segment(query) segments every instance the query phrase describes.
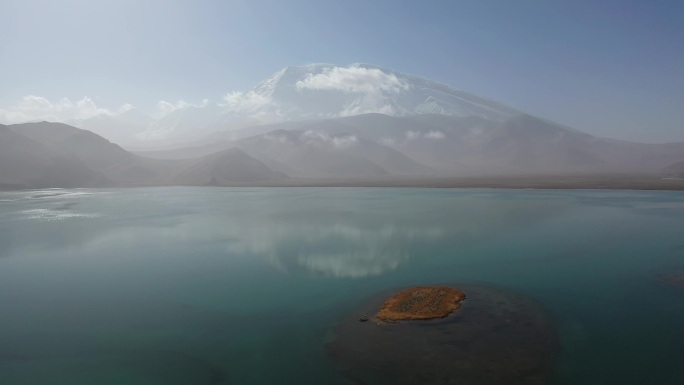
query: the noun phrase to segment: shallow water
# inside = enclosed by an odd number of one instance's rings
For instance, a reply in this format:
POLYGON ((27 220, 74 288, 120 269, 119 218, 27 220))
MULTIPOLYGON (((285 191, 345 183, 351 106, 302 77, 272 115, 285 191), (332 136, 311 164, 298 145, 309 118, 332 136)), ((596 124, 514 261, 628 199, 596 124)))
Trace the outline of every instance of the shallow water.
POLYGON ((492 286, 528 296, 544 305, 553 316, 562 346, 554 372, 553 384, 678 384, 684 382, 684 290, 664 285, 654 275, 684 268, 684 192, 488 190, 484 189, 246 188, 152 188, 148 189, 49 190, 0 193, 0 384, 197 384, 344 383, 323 348, 337 322, 352 313, 368 298, 387 289, 420 284, 459 282, 492 286))

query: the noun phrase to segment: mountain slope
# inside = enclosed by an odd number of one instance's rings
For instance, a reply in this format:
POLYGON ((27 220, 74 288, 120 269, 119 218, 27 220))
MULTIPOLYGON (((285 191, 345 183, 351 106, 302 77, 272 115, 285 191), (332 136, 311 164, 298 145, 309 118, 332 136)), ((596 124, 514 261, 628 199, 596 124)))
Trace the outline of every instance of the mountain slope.
POLYGON ((427 114, 399 117, 374 113, 334 119, 288 122, 252 127, 210 136, 210 144, 164 151, 149 156, 164 158, 183 158, 203 156, 215 151, 236 147, 241 148, 273 169, 301 177, 338 177, 323 168, 337 163, 349 166, 335 171, 346 176, 368 177, 374 175, 439 175, 444 176, 507 175, 542 175, 618 173, 625 174, 658 173, 662 168, 684 159, 684 143, 658 144, 645 144, 595 137, 555 123, 524 114, 501 121, 495 121, 481 117, 458 117, 435 114, 427 114), (365 164, 351 165, 350 156, 365 164), (252 137, 234 140, 228 138, 245 136, 258 132, 252 137))
POLYGON ((164 144, 185 142, 212 132, 233 130, 257 125, 291 121, 334 118, 371 113, 379 113, 395 116, 408 116, 427 113, 463 117, 476 116, 500 122, 521 113, 512 108, 438 82, 368 64, 355 64, 348 66, 339 66, 328 64, 313 64, 283 68, 247 92, 236 92, 226 95, 220 104, 206 103, 200 106, 188 106, 176 110, 150 125, 144 132, 137 134, 139 145, 158 143, 164 144))
POLYGON ((234 183, 244 183, 280 180, 287 178, 284 174, 272 171, 265 165, 239 149, 234 148, 226 150, 188 162, 173 178, 171 182, 174 184, 187 185, 228 185, 234 183))
POLYGON ((175 110, 158 120, 149 125, 148 129, 142 132, 137 135, 138 139, 143 141, 160 142, 186 141, 192 138, 207 134, 216 128, 212 128, 220 123, 223 111, 218 105, 212 104, 201 106, 189 106, 175 110))
POLYGON ((242 98, 228 104, 227 108, 234 113, 257 117, 268 117, 283 116, 288 120, 339 117, 375 112, 399 116, 433 113, 455 116, 479 116, 495 120, 503 120, 520 113, 514 109, 452 87, 417 76, 407 74, 368 64, 354 64, 350 66, 339 66, 328 64, 312 64, 298 67, 286 67, 260 83, 242 98))
POLYGON ((280 180, 286 178, 284 174, 273 171, 262 163, 238 149, 226 150, 197 159, 185 160, 169 160, 149 159, 135 155, 91 132, 63 124, 42 122, 9 126, 0 126, 0 187, 8 188, 61 187, 98 187, 114 185, 121 186, 146 186, 176 184, 189 185, 221 185, 225 184, 280 180))
POLYGON ((133 177, 132 179, 143 179, 155 174, 145 160, 126 151, 117 145, 89 131, 76 128, 65 124, 44 122, 38 123, 29 123, 9 126, 16 132, 40 143, 55 152, 63 156, 77 159, 91 169, 102 173, 113 180, 128 179, 138 173, 140 178, 133 177), (130 170, 138 170, 132 174, 130 170))
POLYGON ((595 137, 564 126, 528 115, 518 115, 501 122, 479 117, 458 117, 430 114, 401 117, 395 117, 378 114, 368 114, 327 121, 318 121, 300 125, 296 130, 318 132, 322 134, 335 135, 342 132, 382 144, 404 154, 419 163, 429 166, 442 175, 494 174, 505 175, 510 173, 523 174, 588 173, 614 172, 627 173, 651 173, 684 158, 684 143, 660 144, 643 144, 595 137))
POLYGON ((275 168, 294 176, 307 177, 373 177, 373 176, 430 174, 430 168, 419 164, 400 152, 374 142, 353 135, 345 134, 328 135, 321 131, 291 131, 277 130, 269 133, 237 141, 235 145, 275 168), (288 167, 284 169, 279 166, 288 167))
POLYGON ((98 186, 105 186, 112 183, 103 175, 89 168, 78 160, 56 152, 40 143, 18 133, 6 126, 0 125, 0 187, 9 188, 75 187, 98 186))
POLYGON ((136 109, 131 109, 124 112, 114 115, 101 114, 87 119, 70 122, 68 123, 78 128, 90 131, 113 142, 123 146, 135 145, 140 140, 136 137, 144 131, 156 120, 136 109))
POLYGON ((662 174, 663 174, 669 177, 680 178, 684 178, 684 161, 683 161, 676 163, 664 168, 661 170, 662 174))
POLYGON ((170 173, 170 164, 163 164, 155 160, 151 160, 140 157, 126 151, 117 145, 89 131, 80 129, 64 124, 58 123, 41 122, 37 123, 28 123, 9 126, 14 132, 30 138, 61 157, 75 160, 89 169, 105 176, 110 180, 119 184, 145 185, 151 183, 156 183, 170 173))

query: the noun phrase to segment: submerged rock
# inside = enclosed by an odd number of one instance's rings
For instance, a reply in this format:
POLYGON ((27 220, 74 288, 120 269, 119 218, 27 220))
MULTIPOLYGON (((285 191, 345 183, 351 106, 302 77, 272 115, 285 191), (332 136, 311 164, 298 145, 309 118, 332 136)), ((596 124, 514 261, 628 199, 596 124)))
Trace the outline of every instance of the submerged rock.
POLYGON ((658 280, 669 285, 675 286, 684 289, 684 271, 672 273, 666 273, 657 275, 658 280))
POLYGON ((558 344, 552 321, 540 304, 528 298, 501 290, 479 286, 459 286, 459 290, 441 287, 422 287, 403 291, 388 300, 386 294, 372 299, 354 314, 378 312, 375 320, 383 321, 384 310, 399 309, 408 310, 396 312, 412 314, 414 310, 421 314, 438 315, 445 318, 419 319, 414 318, 394 319, 389 322, 358 322, 358 317, 350 316, 341 321, 335 331, 335 339, 326 345, 326 351, 344 377, 358 384, 497 384, 546 384, 549 379, 558 344), (458 311, 451 310, 445 315, 440 315, 452 307, 455 298, 458 311), (413 293, 419 293, 416 301, 411 301, 413 293), (462 302, 465 293, 468 299, 462 302))

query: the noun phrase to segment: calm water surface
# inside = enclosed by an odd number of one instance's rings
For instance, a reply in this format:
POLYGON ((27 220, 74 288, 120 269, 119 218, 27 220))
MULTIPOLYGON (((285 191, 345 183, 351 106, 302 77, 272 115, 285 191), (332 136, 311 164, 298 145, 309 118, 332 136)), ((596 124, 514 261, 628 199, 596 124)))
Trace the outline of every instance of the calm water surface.
POLYGON ((660 284, 654 275, 684 269, 684 193, 674 192, 315 188, 266 189, 198 188, 156 188, 152 189, 45 190, 0 193, 0 384, 145 384, 344 384, 323 351, 332 327, 367 298, 383 290, 410 285, 455 282, 484 284, 526 295, 543 303, 555 319, 562 347, 553 382, 557 384, 684 384, 684 290, 660 284))

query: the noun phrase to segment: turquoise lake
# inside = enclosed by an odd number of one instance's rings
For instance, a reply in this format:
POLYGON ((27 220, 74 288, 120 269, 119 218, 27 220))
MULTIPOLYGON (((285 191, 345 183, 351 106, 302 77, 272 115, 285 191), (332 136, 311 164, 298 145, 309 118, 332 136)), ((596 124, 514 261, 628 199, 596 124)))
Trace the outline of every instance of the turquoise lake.
POLYGON ((553 317, 560 343, 552 384, 684 384, 684 289, 659 282, 658 274, 684 271, 684 192, 635 191, 341 188, 178 188, 45 190, 0 192, 0 384, 16 385, 37 384, 130 384, 346 384, 323 349, 338 321, 357 310, 360 303, 382 291, 414 285, 458 283, 490 286, 528 296, 542 304, 553 317))

